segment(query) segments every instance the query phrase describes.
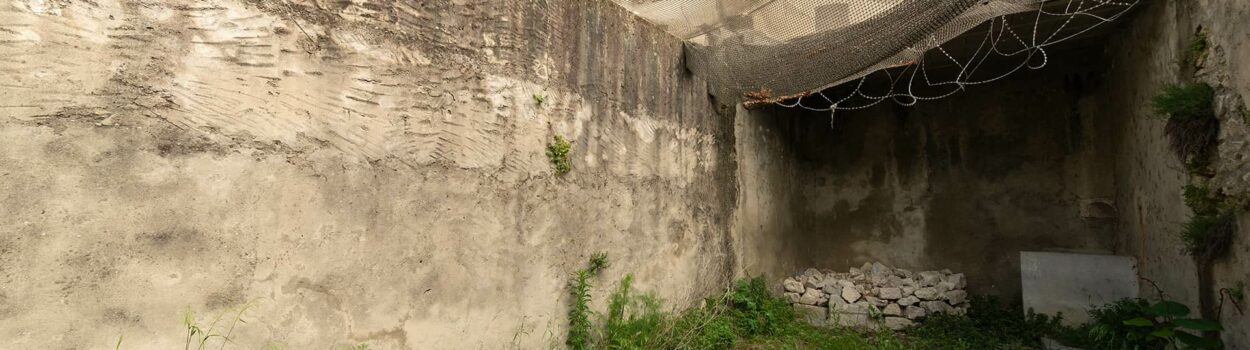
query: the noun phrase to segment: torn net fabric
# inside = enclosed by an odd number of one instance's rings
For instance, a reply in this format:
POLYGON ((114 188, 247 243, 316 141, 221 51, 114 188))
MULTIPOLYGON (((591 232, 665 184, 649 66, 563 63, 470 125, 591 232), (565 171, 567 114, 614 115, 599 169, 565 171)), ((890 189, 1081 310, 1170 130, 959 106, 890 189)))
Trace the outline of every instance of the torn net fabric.
MULTIPOLYGON (((1044 0, 614 0, 621 5, 685 41, 687 68, 707 80, 714 94, 721 98, 772 101, 801 96, 853 80, 883 69, 915 64, 929 50, 989 20, 1015 13, 1041 10, 1044 0)), ((1118 4, 1105 0, 1080 0, 1082 7, 1118 4)))

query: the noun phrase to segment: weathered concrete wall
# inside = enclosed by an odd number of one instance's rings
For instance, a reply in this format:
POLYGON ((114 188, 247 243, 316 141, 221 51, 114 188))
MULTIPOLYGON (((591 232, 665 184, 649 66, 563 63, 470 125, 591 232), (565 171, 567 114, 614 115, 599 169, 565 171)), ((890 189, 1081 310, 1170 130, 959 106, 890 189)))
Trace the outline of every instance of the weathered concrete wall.
POLYGON ((784 117, 778 117, 773 109, 749 110, 739 106, 736 111, 735 125, 736 157, 738 164, 737 176, 739 189, 735 209, 732 236, 736 269, 735 274, 739 277, 765 276, 777 280, 796 271, 800 263, 793 256, 803 242, 796 239, 792 234, 795 224, 793 215, 794 179, 798 176, 793 151, 789 149, 789 142, 780 126, 785 124, 784 117))
POLYGON ((252 301, 246 324, 235 330, 235 343, 251 348, 271 343, 294 349, 365 343, 376 349, 542 348, 562 341, 566 279, 593 252, 606 251, 614 264, 596 284, 597 297, 624 273, 635 273, 641 289, 659 290, 669 305, 684 306, 725 286, 734 271, 727 235, 735 199, 732 120, 718 117, 701 82, 681 69, 680 43, 606 1, 160 1, 118 0, 72 1, 21 0, 0 3, 0 208, 0 338, 12 348, 109 348, 122 335, 124 349, 170 349, 183 344, 182 309, 197 310, 202 324, 231 307, 252 301), (554 134, 573 139, 573 173, 554 178, 543 148, 554 134))
POLYGON ((1069 250, 1109 253, 1114 241, 1113 220, 1103 213, 1089 212, 1090 202, 1110 201, 1114 194, 1106 143, 1099 139, 1106 126, 1078 110, 1084 71, 1073 67, 1056 67, 1038 75, 1021 75, 944 99, 907 108, 888 103, 864 110, 839 112, 831 128, 829 114, 781 110, 773 112, 789 151, 796 160, 790 183, 792 229, 785 235, 791 247, 788 258, 796 261, 795 268, 816 267, 840 270, 874 260, 909 269, 946 267, 967 273, 971 292, 1019 295, 1019 250, 1069 250))
MULTIPOLYGON (((1192 214, 1181 199, 1182 188, 1187 182, 1184 165, 1169 152, 1164 134, 1164 119, 1154 114, 1149 101, 1163 86, 1184 81, 1206 81, 1216 88, 1218 114, 1221 126, 1216 182, 1227 194, 1250 194, 1246 170, 1250 165, 1250 130, 1240 102, 1250 93, 1250 29, 1244 25, 1250 16, 1250 2, 1235 0, 1188 1, 1153 1, 1142 9, 1119 35, 1111 40, 1114 44, 1104 85, 1091 98, 1093 110, 1102 118, 1112 119, 1116 125, 1116 179, 1120 242, 1118 252, 1138 257, 1141 276, 1156 282, 1169 297, 1187 303, 1197 314, 1199 297, 1197 271, 1191 259, 1182 252, 1183 245, 1178 236, 1181 225, 1192 214), (1184 60, 1199 25, 1206 30, 1210 48, 1202 69, 1196 71, 1184 60)), ((1250 216, 1241 213, 1238 220, 1239 228, 1227 258, 1215 264, 1215 288, 1235 288, 1238 283, 1250 284, 1250 216)), ((1232 348, 1250 348, 1250 321, 1227 304, 1221 315, 1224 340, 1232 348)), ((1142 295, 1154 295, 1156 290, 1148 284, 1142 284, 1142 295)))

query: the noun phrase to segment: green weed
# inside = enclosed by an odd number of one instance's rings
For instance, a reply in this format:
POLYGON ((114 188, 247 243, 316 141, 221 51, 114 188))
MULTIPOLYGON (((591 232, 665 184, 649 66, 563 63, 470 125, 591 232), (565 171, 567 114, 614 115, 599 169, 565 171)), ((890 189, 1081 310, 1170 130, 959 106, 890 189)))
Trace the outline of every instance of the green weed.
POLYGON ((1124 299, 1090 311, 1091 319, 1089 328, 1093 349, 1175 349, 1180 348, 1203 349, 1212 349, 1222 347, 1218 340, 1206 339, 1194 334, 1198 332, 1223 330, 1218 322, 1199 319, 1185 318, 1191 312, 1185 305, 1166 299, 1151 303, 1141 299, 1124 299))
POLYGON ((1207 54, 1207 50, 1209 46, 1209 42, 1205 32, 1200 30, 1195 34, 1188 45, 1185 60, 1186 63, 1192 64, 1196 67, 1200 67, 1205 60, 1207 54))
POLYGON ((598 252, 591 255, 589 262, 588 269, 592 274, 596 275, 609 266, 609 264, 606 253, 602 252, 598 252))
POLYGON ((1168 85, 1152 99, 1152 106, 1157 114, 1164 115, 1170 118, 1200 118, 1213 117, 1213 102, 1214 90, 1209 84, 1199 82, 1180 85, 1168 85))
POLYGON ((1184 187, 1183 192, 1183 198, 1186 205, 1197 215, 1209 215, 1216 214, 1220 211, 1223 204, 1220 196, 1211 193, 1209 186, 1205 184, 1189 184, 1184 187))
POLYGON ((946 314, 935 314, 927 317, 917 325, 908 330, 907 334, 912 341, 921 348, 931 349, 1023 349, 1042 348, 1040 338, 1046 336, 1074 346, 1083 343, 1083 337, 1074 334, 1077 330, 1063 326, 1060 317, 1050 317, 1046 315, 1023 311, 1019 304, 1008 305, 992 297, 972 296, 966 316, 946 314))
POLYGON ((592 338, 591 332, 592 328, 591 319, 592 312, 589 305, 591 300, 591 296, 589 290, 591 286, 590 278, 598 276, 608 264, 606 253, 597 253, 592 255, 587 267, 576 271, 570 283, 570 294, 569 327, 566 342, 570 349, 579 350, 590 349, 592 338))
POLYGON ((546 95, 534 94, 532 97, 535 103, 535 105, 541 107, 545 103, 546 95))
MULTIPOLYGON (((771 294, 762 278, 739 281, 723 294, 704 300, 703 305, 677 313, 663 312, 659 301, 651 294, 632 291, 633 277, 627 274, 617 285, 609 297, 607 309, 590 328, 570 333, 570 349, 650 349, 673 350, 758 349, 882 349, 1021 349, 1040 346, 1038 338, 1045 335, 1061 339, 1081 337, 1069 335, 1079 332, 1059 325, 1059 319, 1030 313, 1026 314, 989 298, 976 298, 967 316, 938 314, 930 317, 917 326, 899 333, 882 328, 870 333, 861 333, 849 329, 834 327, 826 328, 813 326, 800 319, 787 301, 771 294)), ((571 322, 582 325, 590 320, 581 316, 591 314, 580 302, 574 305, 571 322)), ((585 284, 575 282, 573 295, 585 295, 579 287, 585 284)))
POLYGON ((546 153, 547 156, 553 165, 555 171, 558 176, 561 176, 571 171, 571 164, 569 158, 569 154, 571 150, 571 143, 561 136, 555 135, 552 143, 548 145, 546 153))
POLYGON ((1209 261, 1224 255, 1236 230, 1235 214, 1227 211, 1219 213, 1196 214, 1183 224, 1180 234, 1183 243, 1185 252, 1199 261, 1209 261))
POLYGON ((1171 85, 1166 87, 1152 99, 1152 107, 1156 113, 1167 116, 1167 123, 1165 127, 1165 133, 1168 137, 1170 149, 1180 160, 1200 165, 1205 163, 1218 141, 1219 123, 1213 112, 1213 97, 1214 91, 1211 86, 1204 83, 1193 83, 1182 85, 1171 85))

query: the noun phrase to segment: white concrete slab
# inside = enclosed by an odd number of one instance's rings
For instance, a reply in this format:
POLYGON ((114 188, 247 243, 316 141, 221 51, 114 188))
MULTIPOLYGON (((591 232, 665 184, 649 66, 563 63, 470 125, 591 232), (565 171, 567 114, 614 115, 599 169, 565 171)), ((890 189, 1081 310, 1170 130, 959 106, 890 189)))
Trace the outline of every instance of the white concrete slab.
POLYGON ((1123 256, 1045 252, 1021 252, 1022 299, 1025 310, 1031 309, 1039 313, 1054 315, 1062 313, 1065 323, 1072 325, 1083 323, 1089 319, 1087 311, 1090 307, 1101 305, 1124 298, 1134 298, 1138 296, 1137 264, 1135 258, 1123 256))

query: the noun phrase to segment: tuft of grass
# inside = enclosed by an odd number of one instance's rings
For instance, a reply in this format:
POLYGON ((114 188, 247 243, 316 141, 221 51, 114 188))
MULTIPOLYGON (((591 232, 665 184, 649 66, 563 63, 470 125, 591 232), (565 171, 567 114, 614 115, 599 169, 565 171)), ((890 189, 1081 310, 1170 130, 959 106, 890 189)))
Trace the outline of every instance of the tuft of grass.
POLYGON ((1179 85, 1168 85, 1152 99, 1152 106, 1156 113, 1173 118, 1202 118, 1213 117, 1213 107, 1214 90, 1209 84, 1199 82, 1179 85))
POLYGON ((555 135, 552 143, 548 145, 546 152, 547 156, 551 162, 557 175, 561 176, 571 171, 571 164, 569 158, 569 154, 571 150, 571 143, 561 136, 555 135))
POLYGON ((534 94, 532 97, 535 103, 535 105, 541 107, 545 103, 546 95, 534 94))
POLYGON ((1236 231, 1235 215, 1230 211, 1225 211, 1220 213, 1196 214, 1183 224, 1180 234, 1184 247, 1184 252, 1199 261, 1208 261, 1223 256, 1227 251, 1233 235, 1236 231))
POLYGON ((1200 165, 1205 163, 1204 159, 1209 157, 1213 148, 1218 143, 1219 121, 1214 115, 1213 108, 1214 89, 1206 83, 1192 83, 1181 85, 1171 85, 1166 87, 1152 99, 1152 107, 1156 113, 1168 116, 1165 130, 1172 152, 1183 161, 1200 165))
POLYGON ((1207 54, 1207 50, 1209 46, 1209 42, 1206 33, 1200 30, 1201 31, 1196 32, 1188 45, 1185 61, 1192 64, 1196 67, 1200 67, 1205 59, 1207 54))

